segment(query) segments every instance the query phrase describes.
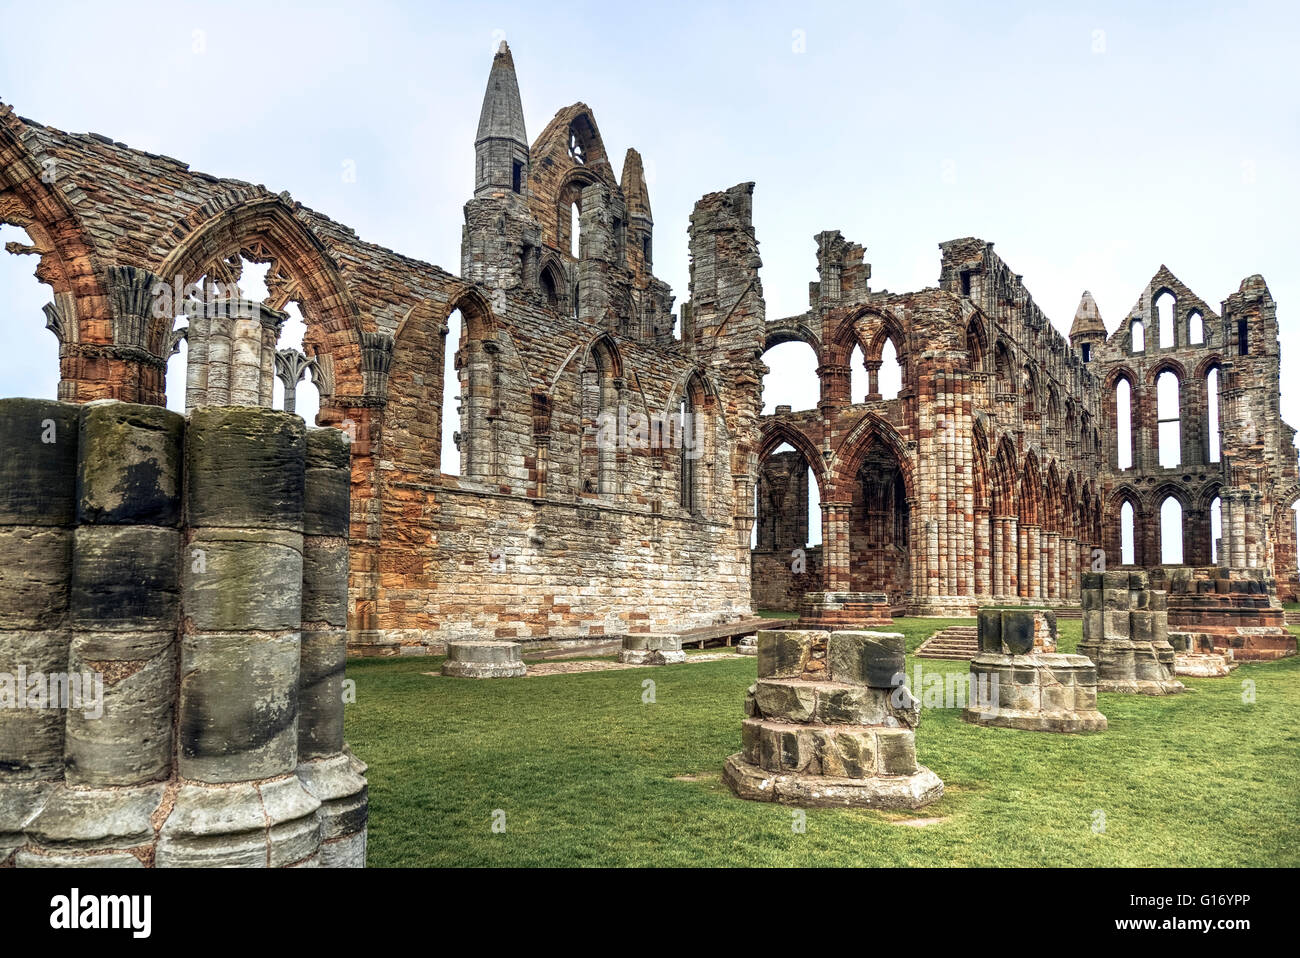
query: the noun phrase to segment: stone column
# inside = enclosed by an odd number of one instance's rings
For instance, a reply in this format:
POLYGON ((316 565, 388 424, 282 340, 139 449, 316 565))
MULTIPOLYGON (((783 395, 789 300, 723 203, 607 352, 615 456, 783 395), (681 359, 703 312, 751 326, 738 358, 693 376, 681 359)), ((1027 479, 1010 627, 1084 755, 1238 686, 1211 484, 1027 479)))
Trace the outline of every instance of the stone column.
POLYGON ((1046 587, 1044 591, 1044 598, 1055 600, 1060 600, 1058 552, 1059 534, 1054 532, 1047 532, 1044 537, 1046 541, 1043 548, 1043 564, 1045 573, 1046 587))
POLYGON ((307 430, 303 508, 302 632, 299 664, 298 777, 321 804, 320 866, 364 867, 366 851, 367 785, 360 773, 365 768, 345 751, 343 686, 347 647, 348 545, 350 481, 350 448, 345 435, 332 427, 307 430))
POLYGON ((975 573, 974 591, 976 596, 987 599, 994 593, 993 578, 991 567, 992 552, 990 546, 990 536, 989 513, 987 509, 977 509, 974 514, 974 551, 975 573))
POLYGON ((178 735, 178 772, 187 783, 177 793, 176 808, 161 831, 157 853, 158 865, 283 865, 315 862, 319 844, 318 800, 291 774, 297 768, 303 564, 305 425, 298 416, 264 409, 231 407, 194 410, 185 445, 187 542, 182 577, 185 630, 182 641, 178 735))
POLYGON ((823 579, 825 591, 848 591, 851 587, 849 568, 849 549, 851 505, 846 503, 823 502, 821 506, 823 514, 823 560, 824 566, 823 579))
POLYGON ((179 582, 183 416, 164 409, 97 400, 84 407, 80 432, 79 490, 71 598, 73 630, 69 671, 76 673, 104 672, 102 715, 72 708, 66 718, 67 781, 71 786, 103 788, 140 785, 168 778, 172 763, 173 706, 177 676, 176 624, 179 616, 179 582))
MULTIPOLYGON (((19 675, 66 672, 69 652, 69 591, 75 510, 79 407, 66 403, 26 399, 0 399, 0 596, 0 670, 17 682, 19 675)), ((0 866, 24 843, 22 825, 64 770, 64 713, 26 700, 27 707, 0 708, 0 866)))
POLYGON ((231 365, 232 355, 231 320, 220 307, 214 306, 208 310, 207 365, 207 385, 205 401, 209 406, 224 406, 231 404, 231 365))

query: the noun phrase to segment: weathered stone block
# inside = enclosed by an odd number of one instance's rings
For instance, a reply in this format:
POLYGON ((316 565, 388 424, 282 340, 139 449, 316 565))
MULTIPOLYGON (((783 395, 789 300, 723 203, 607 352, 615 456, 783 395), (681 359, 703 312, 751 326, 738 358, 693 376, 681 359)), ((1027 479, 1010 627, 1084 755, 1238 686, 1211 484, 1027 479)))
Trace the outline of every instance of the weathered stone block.
POLYGON ((268 528, 299 532, 303 530, 306 440, 306 428, 301 417, 260 407, 202 407, 191 412, 185 447, 185 512, 188 523, 195 527, 268 528))
POLYGON ((78 518, 83 524, 145 524, 174 527, 179 523, 181 506, 181 475, 184 417, 163 407, 108 401, 98 401, 86 404, 80 424, 80 456, 78 466, 78 518))
POLYGON ((182 642, 181 681, 179 705, 179 772, 184 779, 209 783, 250 781, 289 773, 297 763, 297 732, 300 643, 299 635, 204 634, 186 635, 182 642))
POLYGON ((805 723, 811 719, 816 706, 816 694, 811 684, 796 680, 760 679, 756 685, 755 699, 760 714, 763 718, 781 721, 805 723))
POLYGON ((178 559, 180 544, 180 531, 155 526, 106 525, 78 527, 74 538, 70 603, 71 619, 74 627, 100 631, 110 630, 153 631, 175 627, 179 606, 178 559))
POLYGON ((835 681, 868 686, 879 689, 894 688, 900 681, 905 669, 905 639, 902 634, 864 631, 841 631, 831 633, 828 642, 828 660, 831 676, 835 681))
POLYGON ((757 634, 757 673, 760 678, 792 677, 800 675, 808 664, 814 642, 826 642, 827 633, 807 630, 760 630, 757 634))
POLYGON ((78 434, 81 409, 74 404, 34 399, 0 399, 0 468, 0 524, 52 526, 70 526, 75 523, 78 434))
POLYGON ((1010 654, 1015 655, 1027 654, 1033 650, 1035 631, 1035 614, 1033 610, 1002 610, 1002 642, 1010 654))

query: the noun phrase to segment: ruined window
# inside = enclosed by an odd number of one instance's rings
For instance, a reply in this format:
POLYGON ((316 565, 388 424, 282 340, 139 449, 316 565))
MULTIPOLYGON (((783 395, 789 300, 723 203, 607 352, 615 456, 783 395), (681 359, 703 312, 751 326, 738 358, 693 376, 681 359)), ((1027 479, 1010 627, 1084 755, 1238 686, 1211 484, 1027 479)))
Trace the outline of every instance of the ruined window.
POLYGON ((1131 352, 1136 353, 1140 353, 1145 351, 1145 341, 1144 326, 1141 320, 1134 319, 1131 324, 1131 352))
POLYGON ((1024 411, 1029 414, 1034 414, 1038 412, 1037 399, 1038 385, 1036 376, 1031 367, 1026 366, 1021 372, 1021 379, 1024 397, 1024 411))
POLYGON ((972 286, 972 271, 961 271, 960 278, 960 282, 961 294, 966 297, 971 296, 972 286))
POLYGON ((1222 504, 1220 496, 1216 496, 1213 500, 1210 507, 1210 528, 1211 562, 1216 565, 1219 563, 1222 532, 1222 504))
POLYGON ((778 406, 789 406, 792 411, 816 409, 821 393, 817 370, 817 357, 814 349, 806 342, 796 340, 778 344, 763 354, 763 361, 769 368, 762 381, 763 415, 775 413, 778 406))
POLYGON ((522 193, 523 164, 517 160, 512 162, 512 189, 514 193, 522 193))
POLYGON ((1218 366, 1210 370, 1206 377, 1208 456, 1209 463, 1218 463, 1220 459, 1220 433, 1218 383, 1219 379, 1218 366))
POLYGON ((1125 501, 1121 507, 1120 514, 1121 548, 1121 565, 1135 565, 1135 537, 1136 533, 1135 510, 1131 502, 1125 501))
POLYGON ((581 375, 581 416, 582 420, 581 461, 581 493, 609 494, 615 492, 615 469, 618 446, 618 432, 617 421, 619 396, 614 377, 611 352, 598 346, 593 351, 581 375))
POLYGON ((570 249, 571 255, 575 258, 580 258, 580 241, 581 228, 580 217, 580 205, 576 202, 570 205, 570 249))
POLYGON ((1132 432, 1131 385, 1127 378, 1121 378, 1117 383, 1115 388, 1117 451, 1117 467, 1122 470, 1132 467, 1132 432))
POLYGON ((867 398, 871 391, 870 386, 870 378, 866 365, 863 351, 860 346, 855 346, 850 356, 849 364, 850 368, 850 403, 869 401, 867 398))
MULTIPOLYGON (((31 346, 21 351, 7 349, 0 356, 0 379, 5 383, 7 396, 56 397, 60 378, 59 346, 65 342, 76 341, 75 330, 60 329, 56 320, 46 315, 46 326, 53 335, 42 333, 36 338, 28 324, 41 322, 43 305, 52 301, 59 304, 61 297, 53 295, 51 286, 33 276, 36 269, 38 253, 36 240, 23 228, 0 220, 0 286, 5 292, 7 312, 0 321, 0 330, 4 331, 4 341, 11 343, 30 340, 31 346)), ((64 321, 72 323, 70 313, 62 313, 64 321)), ((41 230, 33 226, 38 236, 41 230)))
POLYGON ((575 282, 573 286, 572 307, 573 305, 573 316, 575 320, 581 320, 580 284, 575 282))
POLYGON ((644 260, 647 267, 650 267, 652 260, 652 242, 649 234, 642 237, 642 251, 644 260))
POLYGON ((1183 561, 1183 545, 1182 522, 1183 512, 1181 504, 1175 497, 1169 496, 1163 500, 1160 508, 1161 526, 1161 563, 1167 565, 1181 565, 1183 561))
POLYGON ((815 475, 809 466, 807 473, 808 495, 808 526, 807 545, 812 546, 818 546, 822 544, 821 512, 820 505, 820 494, 815 475))
POLYGON ((461 475, 461 460, 462 422, 463 416, 460 375, 456 360, 463 340, 463 320, 459 310, 454 310, 447 320, 444 341, 443 384, 442 395, 442 415, 441 472, 450 475, 461 475))
POLYGON ((1238 355, 1248 355, 1248 340, 1247 323, 1245 319, 1238 320, 1238 355))
POLYGON ((1162 467, 1177 467, 1181 462, 1180 440, 1179 397, 1180 383, 1176 373, 1167 370, 1161 373, 1157 379, 1157 420, 1159 463, 1162 467))
POLYGON ((883 399, 888 400, 897 398, 902 384, 902 368, 898 357, 898 353, 893 340, 889 339, 884 343, 881 353, 881 364, 878 373, 878 391, 883 399))
POLYGON ((580 138, 575 128, 571 126, 569 134, 569 138, 568 151, 571 158, 579 165, 585 164, 586 160, 586 153, 580 138))
POLYGON ((1202 316, 1199 311, 1193 310, 1188 317, 1188 338, 1189 344, 1198 345, 1203 344, 1204 340, 1204 325, 1202 316))
POLYGON ((1158 321, 1158 347, 1163 348, 1168 348, 1176 345, 1175 322, 1175 300, 1172 294, 1167 291, 1158 296, 1155 303, 1158 321))
POLYGON ((558 291, 556 281, 552 270, 548 267, 541 272, 540 283, 543 298, 547 304, 553 308, 558 305, 558 291))
POLYGON ((1015 385, 1011 370, 1012 364, 1009 352, 1004 343, 999 341, 995 349, 995 375, 998 393, 1007 393, 1014 392, 1015 385))
POLYGON ((680 506, 691 514, 697 514, 696 481, 696 465, 697 461, 692 448, 695 438, 694 408, 688 392, 679 405, 679 419, 678 424, 679 434, 682 438, 680 458, 680 506))
POLYGON ((1082 354, 1082 360, 1085 364, 1091 361, 1091 344, 1087 343, 1083 343, 1081 348, 1082 354))

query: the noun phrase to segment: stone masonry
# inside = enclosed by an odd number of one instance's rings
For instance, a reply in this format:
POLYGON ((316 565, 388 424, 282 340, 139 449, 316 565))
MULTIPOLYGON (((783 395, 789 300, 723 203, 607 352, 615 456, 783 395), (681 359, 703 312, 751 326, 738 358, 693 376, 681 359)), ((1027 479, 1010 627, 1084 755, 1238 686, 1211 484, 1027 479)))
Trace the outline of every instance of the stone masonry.
POLYGON ((1184 686, 1174 677, 1175 651, 1169 640, 1167 598, 1165 591, 1150 588, 1146 572, 1111 571, 1104 573, 1085 573, 1083 581, 1083 635, 1077 650, 1096 664, 1098 691, 1165 695, 1184 691, 1184 686))
MULTIPOLYGON (((767 319, 749 182, 702 196, 689 217, 690 287, 682 304, 654 273, 654 218, 641 154, 628 148, 617 172, 589 105, 567 105, 529 142, 512 52, 502 43, 490 67, 473 146, 474 188, 464 207, 459 275, 374 244, 282 192, 197 171, 98 134, 67 133, 0 108, 0 220, 28 233, 8 251, 36 258, 36 277, 52 289, 43 324, 59 340, 60 400, 165 404, 165 371, 186 342, 186 408, 271 404, 277 375, 291 409, 296 385, 308 375, 322 398, 317 421, 350 437, 347 634, 353 651, 443 648, 448 640, 605 641, 740 620, 758 606, 796 610, 807 596, 849 596, 860 607, 967 616, 983 604, 1077 605, 1084 573, 1103 568, 1156 569, 1164 560, 1159 515, 1176 506, 1183 533, 1178 568, 1227 568, 1232 579, 1264 582, 1269 610, 1297 593, 1294 505, 1300 494, 1293 429, 1280 420, 1277 310, 1264 279, 1250 275, 1215 311, 1163 266, 1112 330, 1085 292, 1067 337, 1058 332, 990 242, 970 236, 941 243, 937 285, 908 293, 873 290, 866 248, 833 229, 816 234, 817 273, 804 314, 767 319), (761 415, 765 349, 798 340, 815 352, 821 397, 816 409, 761 415), (280 348, 285 311, 292 303, 307 324, 302 351, 280 348), (823 545, 807 549, 808 476, 819 493, 823 545), (887 344, 898 357, 902 386, 896 398, 880 392, 887 344), (245 264, 267 267, 265 301, 246 296, 245 264), (454 423, 461 470, 448 474, 442 423, 454 423), (867 394, 851 397, 851 363, 867 374, 867 394), (1156 391, 1172 375, 1176 402, 1164 409, 1156 391), (447 341, 456 314, 461 338, 447 341)), ((835 598, 804 623, 822 628, 863 627, 835 598)), ((1229 604, 1254 610, 1259 594, 1231 592, 1229 604)))
POLYGON ((980 652, 971 663, 971 696, 962 718, 974 724, 1038 731, 1069 732, 1101 731, 1107 728, 1107 720, 1097 709, 1097 668, 1086 656, 1056 653, 1056 615, 1050 610, 1018 609, 980 611, 978 621, 980 652))
POLYGON ((871 290, 865 248, 830 230, 816 235, 818 280, 810 284, 809 311, 765 323, 764 350, 789 342, 807 343, 816 356, 821 399, 814 410, 782 408, 760 420, 758 514, 752 592, 759 608, 794 609, 804 592, 882 593, 914 614, 973 614, 981 604, 1077 606, 1083 573, 1104 568, 1154 569, 1162 564, 1161 509, 1176 506, 1182 532, 1181 567, 1219 567, 1266 582, 1269 606, 1296 595, 1296 523, 1292 507, 1300 496, 1293 429, 1280 419, 1278 329, 1275 305, 1261 276, 1248 277, 1217 313, 1162 266, 1118 328, 1109 334, 1093 297, 1085 291, 1067 339, 1050 324, 1019 276, 981 239, 965 238, 942 243, 938 287, 902 294, 871 290), (822 536, 814 577, 793 575, 791 555, 807 555, 807 476, 819 493, 822 536), (893 344, 902 384, 894 399, 879 391, 885 347, 893 344), (1157 410, 1157 384, 1166 373, 1173 377, 1175 402, 1157 410), (865 365, 867 395, 850 396, 851 362, 865 365), (1221 542, 1212 539, 1212 513, 1222 515, 1221 542), (1121 429, 1121 396, 1132 428, 1121 429))
POLYGON ((335 429, 306 429, 300 417, 256 407, 195 408, 187 418, 155 406, 100 399, 81 405, 54 401, 0 399, 0 588, 7 597, 0 624, 0 866, 364 866, 368 796, 363 767, 343 744, 348 461, 345 437, 335 429))
POLYGON ((939 799, 944 787, 936 774, 917 763, 914 731, 920 720, 920 706, 901 683, 905 675, 903 635, 866 631, 764 630, 757 633, 757 683, 746 693, 742 751, 726 759, 723 779, 738 797, 812 807, 918 808, 939 799))

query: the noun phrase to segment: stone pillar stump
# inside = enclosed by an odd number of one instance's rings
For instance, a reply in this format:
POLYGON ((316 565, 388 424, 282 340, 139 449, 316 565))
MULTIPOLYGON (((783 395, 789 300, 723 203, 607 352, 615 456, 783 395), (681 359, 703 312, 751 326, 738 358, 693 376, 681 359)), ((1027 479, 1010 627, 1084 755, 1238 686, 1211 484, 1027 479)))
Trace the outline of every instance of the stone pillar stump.
POLYGON ((519 642, 482 640, 448 641, 446 658, 441 670, 443 675, 466 678, 495 678, 518 677, 525 675, 527 670, 522 658, 522 646, 519 642))

